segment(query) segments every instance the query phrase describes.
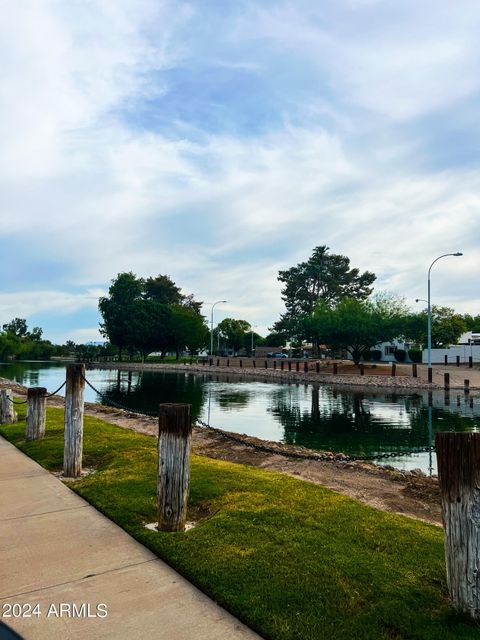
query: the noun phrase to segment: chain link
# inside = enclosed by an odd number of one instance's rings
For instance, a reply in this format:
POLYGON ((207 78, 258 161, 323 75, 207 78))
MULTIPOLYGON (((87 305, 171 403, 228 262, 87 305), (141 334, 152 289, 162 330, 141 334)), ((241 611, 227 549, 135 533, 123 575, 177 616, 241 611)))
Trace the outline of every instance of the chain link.
POLYGON ((13 404, 17 405, 26 404, 27 402, 27 400, 23 401, 16 401, 11 398, 8 396, 7 395, 7 399, 13 404))
POLYGON ((223 437, 234 442, 244 445, 262 452, 277 454, 286 457, 298 459, 322 461, 334 462, 343 461, 347 462, 352 461, 367 461, 391 458, 427 452, 434 451, 436 447, 423 447, 412 450, 387 452, 382 454, 375 454, 368 456, 359 456, 340 453, 335 453, 327 454, 323 453, 313 454, 306 454, 286 451, 265 445, 250 442, 214 427, 198 418, 196 420, 197 425, 209 429, 218 433, 223 437))

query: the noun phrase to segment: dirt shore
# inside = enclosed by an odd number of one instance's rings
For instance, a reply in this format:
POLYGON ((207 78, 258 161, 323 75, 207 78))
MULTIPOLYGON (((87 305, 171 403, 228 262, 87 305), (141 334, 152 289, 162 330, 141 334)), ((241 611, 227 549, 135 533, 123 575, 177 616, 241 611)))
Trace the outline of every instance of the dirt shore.
MULTIPOLYGON (((333 456, 331 461, 314 460, 288 457, 288 452, 298 456, 319 454, 301 447, 270 443, 247 436, 234 435, 243 442, 235 442, 228 439, 228 433, 196 426, 193 431, 193 452, 205 456, 277 471, 330 488, 381 510, 397 513, 441 525, 440 501, 437 478, 425 477, 422 473, 404 472, 361 462, 349 462, 333 456), (269 452, 253 448, 252 444, 268 445, 269 452)), ((157 419, 139 415, 93 403, 86 403, 85 413, 125 428, 154 437, 157 433, 157 419)), ((5 379, 0 379, 0 388, 12 388, 15 394, 23 397, 26 393, 26 388, 5 379)), ((56 395, 48 400, 50 406, 63 407, 64 399, 56 395)))

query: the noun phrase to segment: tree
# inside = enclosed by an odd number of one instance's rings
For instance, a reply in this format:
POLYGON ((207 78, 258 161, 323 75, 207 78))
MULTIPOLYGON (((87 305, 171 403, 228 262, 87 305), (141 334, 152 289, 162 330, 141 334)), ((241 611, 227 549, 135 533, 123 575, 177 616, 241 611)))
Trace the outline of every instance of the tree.
POLYGON ((246 320, 238 320, 231 318, 226 318, 220 322, 217 327, 221 337, 222 337, 226 340, 227 344, 231 346, 235 355, 239 350, 245 346, 245 337, 247 333, 251 331, 251 326, 246 320))
POLYGON ((331 307, 325 300, 318 301, 313 314, 303 317, 302 322, 306 331, 313 332, 316 339, 328 345, 331 350, 344 350, 351 354, 355 364, 358 365, 362 355, 380 343, 392 340, 401 336, 405 331, 408 312, 402 301, 390 296, 380 296, 373 300, 362 300, 351 298, 346 298, 340 301, 335 307, 331 307))
POLYGON ((131 272, 122 272, 113 280, 109 290, 109 297, 100 297, 99 302, 99 309, 104 321, 100 326, 100 332, 114 345, 119 348, 119 356, 121 360, 123 349, 127 348, 134 349, 141 338, 141 333, 144 328, 139 325, 139 317, 142 313, 141 304, 145 284, 143 280, 138 278, 131 272))
POLYGON ((9 322, 3 325, 3 331, 10 333, 17 337, 25 337, 27 334, 27 323, 25 319, 21 318, 15 318, 9 322))
MULTIPOLYGON (((446 348, 453 344, 457 344, 460 336, 468 330, 468 325, 465 317, 459 314, 455 313, 454 309, 447 307, 441 307, 434 305, 431 308, 431 339, 433 348, 446 348)), ((417 329, 414 333, 414 338, 416 342, 423 345, 427 345, 427 311, 425 310, 416 315, 417 319, 415 325, 417 329)))
POLYGON ((316 247, 308 260, 284 271, 279 271, 278 280, 283 283, 282 296, 287 311, 273 327, 274 332, 288 333, 289 337, 294 337, 297 332, 299 318, 312 313, 318 301, 322 301, 329 306, 333 306, 345 298, 355 298, 359 300, 365 300, 372 292, 372 285, 376 278, 375 274, 368 271, 362 273, 356 268, 350 268, 350 261, 348 257, 337 254, 328 254, 329 248, 325 245, 316 247))

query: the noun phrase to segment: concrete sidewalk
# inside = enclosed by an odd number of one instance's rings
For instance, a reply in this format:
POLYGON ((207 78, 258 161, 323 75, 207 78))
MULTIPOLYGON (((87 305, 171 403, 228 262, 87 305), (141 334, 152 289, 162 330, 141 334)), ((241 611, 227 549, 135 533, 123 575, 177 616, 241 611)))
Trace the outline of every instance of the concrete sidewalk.
POLYGON ((259 640, 259 636, 243 625, 71 490, 0 436, 0 619, 28 640, 102 639, 221 640, 259 640), (5 617, 9 613, 14 613, 20 617, 5 617), (11 610, 10 605, 20 605, 11 610))

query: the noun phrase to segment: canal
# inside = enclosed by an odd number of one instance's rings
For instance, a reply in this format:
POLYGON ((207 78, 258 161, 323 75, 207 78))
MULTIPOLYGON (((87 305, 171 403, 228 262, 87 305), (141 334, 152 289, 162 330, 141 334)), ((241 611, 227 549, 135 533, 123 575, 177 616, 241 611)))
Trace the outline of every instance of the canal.
MULTIPOLYGON (((427 474, 436 473, 435 454, 417 451, 431 444, 437 431, 471 431, 480 429, 480 398, 467 396, 462 392, 452 391, 447 396, 442 390, 430 394, 427 390, 354 389, 326 386, 264 382, 227 374, 155 371, 131 372, 114 370, 88 369, 87 378, 100 394, 86 386, 85 397, 86 401, 104 403, 115 402, 134 410, 155 412, 160 402, 191 403, 193 416, 219 428, 268 440, 304 446, 312 449, 342 452, 355 456, 366 456, 381 463, 408 470, 418 468, 427 474), (395 453, 391 458, 379 458, 386 453, 395 453)), ((51 392, 58 388, 66 378, 64 364, 45 362, 0 363, 0 376, 14 380, 26 386, 44 386, 51 392)))

